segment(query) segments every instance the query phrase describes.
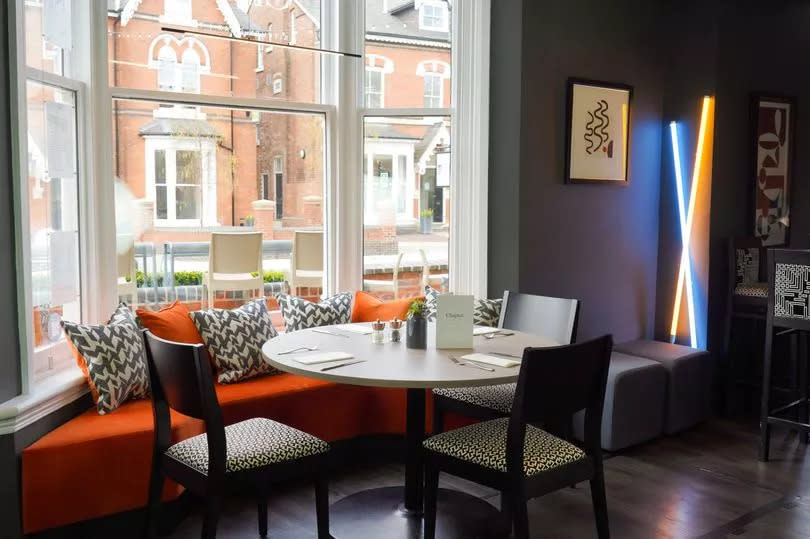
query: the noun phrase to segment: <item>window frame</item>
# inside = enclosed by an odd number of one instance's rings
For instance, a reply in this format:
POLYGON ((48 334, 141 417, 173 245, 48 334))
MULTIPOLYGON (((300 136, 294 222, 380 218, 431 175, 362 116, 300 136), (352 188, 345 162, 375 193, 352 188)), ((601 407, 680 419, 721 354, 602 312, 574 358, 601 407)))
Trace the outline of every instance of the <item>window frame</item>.
MULTIPOLYGON (((112 154, 110 137, 92 135, 108 132, 112 121, 112 107, 115 100, 135 100, 274 112, 317 114, 324 116, 324 215, 326 275, 325 292, 362 289, 363 265, 363 209, 356 190, 362 188, 363 122, 366 117, 429 116, 449 116, 452 123, 451 188, 455 196, 450 243, 451 291, 486 296, 486 210, 487 186, 490 0, 455 3, 447 18, 455 30, 451 35, 453 52, 451 96, 452 108, 365 108, 363 61, 349 61, 329 55, 321 55, 321 102, 300 103, 271 98, 240 98, 168 91, 110 87, 108 83, 107 3, 92 2, 87 22, 77 27, 89 30, 73 34, 87 52, 83 58, 75 46, 70 64, 84 92, 77 97, 78 123, 79 170, 86 177, 79 190, 81 260, 88 261, 82 272, 83 292, 93 283, 93 293, 82 294, 83 319, 88 322, 103 322, 117 303, 116 269, 106 261, 115 254, 114 207, 114 185, 101 179, 113 177, 112 154)), ((31 354, 29 338, 32 315, 25 297, 30 294, 30 264, 25 256, 27 216, 23 210, 15 223, 17 243, 19 331, 22 360, 22 390, 26 408, 43 401, 49 393, 67 402, 88 391, 77 368, 71 370, 69 379, 35 388, 28 371, 31 354)), ((322 7, 321 47, 335 49, 362 53, 365 48, 365 2, 324 0, 322 7)), ((12 125, 19 126, 20 100, 25 98, 18 88, 25 80, 19 65, 25 66, 24 32, 13 21, 22 21, 24 0, 9 2, 10 75, 12 80, 12 125)), ((19 131, 12 134, 15 206, 22 209, 18 181, 26 157, 19 131)), ((80 2, 72 2, 74 13, 83 8, 80 2)), ((208 73, 202 64, 201 74, 208 73)))
POLYGON ((450 25, 450 16, 448 7, 446 3, 442 1, 423 0, 418 8, 418 21, 419 29, 440 32, 448 32, 450 25), (435 9, 439 12, 438 16, 434 14, 429 18, 438 19, 439 25, 429 25, 425 24, 425 19, 427 15, 426 8, 435 9))
POLYGON ((434 72, 425 72, 423 76, 423 90, 424 106, 428 108, 442 108, 444 101, 444 78, 440 73, 434 72), (431 80, 433 85, 437 83, 438 89, 438 95, 432 94, 428 94, 428 81, 431 80), (438 100, 436 105, 429 104, 429 100, 438 100))

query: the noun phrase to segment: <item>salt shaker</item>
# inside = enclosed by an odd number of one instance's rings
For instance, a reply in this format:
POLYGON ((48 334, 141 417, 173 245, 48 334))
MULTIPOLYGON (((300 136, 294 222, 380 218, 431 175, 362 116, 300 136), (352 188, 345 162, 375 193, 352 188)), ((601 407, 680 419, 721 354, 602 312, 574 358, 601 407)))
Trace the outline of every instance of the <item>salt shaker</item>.
POLYGON ((384 340, 385 331, 385 323, 378 319, 372 323, 372 343, 377 344, 383 344, 385 339, 384 340))
POLYGON ((390 321, 391 333, 391 341, 396 343, 401 341, 401 329, 403 322, 397 318, 390 321))

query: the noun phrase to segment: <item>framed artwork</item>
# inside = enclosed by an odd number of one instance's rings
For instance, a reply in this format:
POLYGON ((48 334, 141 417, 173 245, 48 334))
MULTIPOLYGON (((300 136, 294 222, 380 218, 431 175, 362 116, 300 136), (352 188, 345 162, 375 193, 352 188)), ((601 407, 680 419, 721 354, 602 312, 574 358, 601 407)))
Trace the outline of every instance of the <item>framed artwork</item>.
POLYGON ((754 170, 754 235, 761 240, 763 246, 780 246, 788 243, 790 222, 790 195, 796 111, 796 99, 791 97, 775 96, 766 94, 755 94, 752 98, 752 119, 754 170))
POLYGON ((627 179, 631 105, 633 88, 628 85, 570 78, 567 86, 566 183, 596 183, 620 185, 626 185, 627 179))

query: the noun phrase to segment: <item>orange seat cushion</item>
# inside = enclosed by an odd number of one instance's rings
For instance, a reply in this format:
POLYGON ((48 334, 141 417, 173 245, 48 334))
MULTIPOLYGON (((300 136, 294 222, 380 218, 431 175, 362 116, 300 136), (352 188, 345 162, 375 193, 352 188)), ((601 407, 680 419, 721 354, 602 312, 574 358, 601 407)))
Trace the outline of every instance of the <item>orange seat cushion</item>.
POLYGON ((175 342, 190 344, 203 344, 203 341, 194 323, 189 316, 189 311, 183 303, 176 301, 170 305, 157 311, 151 311, 143 309, 137 309, 136 313, 142 324, 146 328, 159 338, 175 342))
MULTIPOLYGON (((24 532, 31 533, 143 507, 147 501, 153 439, 153 420, 150 400, 128 402, 114 412, 101 417, 91 409, 54 430, 24 450, 22 456, 22 495, 24 532)), ((331 441, 373 434, 403 434, 405 426, 406 390, 342 385, 286 373, 247 380, 236 384, 217 385, 216 390, 226 424, 256 417, 268 417, 331 441)), ((172 414, 173 440, 178 441, 205 431, 202 423, 184 416, 172 414)), ((164 492, 164 499, 173 499, 182 492, 182 487, 168 482, 164 492)), ((426 423, 431 416, 429 400, 426 423)))
POLYGON ((355 295, 351 319, 353 323, 362 322, 372 322, 378 320, 387 321, 395 318, 402 319, 406 318, 411 302, 418 299, 424 299, 424 296, 394 300, 385 302, 378 299, 372 295, 362 291, 357 291, 355 295))

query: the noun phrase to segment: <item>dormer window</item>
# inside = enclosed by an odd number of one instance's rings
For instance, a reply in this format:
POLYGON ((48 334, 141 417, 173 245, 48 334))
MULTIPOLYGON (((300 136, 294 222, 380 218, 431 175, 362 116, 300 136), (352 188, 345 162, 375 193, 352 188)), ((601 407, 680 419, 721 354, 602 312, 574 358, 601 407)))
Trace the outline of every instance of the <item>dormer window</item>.
POLYGON ((161 19, 164 22, 188 23, 192 21, 192 0, 165 0, 164 5, 164 13, 161 19))
POLYGON ((419 8, 419 27, 423 30, 429 30, 447 32, 449 27, 449 12, 446 2, 442 1, 424 1, 419 8))

